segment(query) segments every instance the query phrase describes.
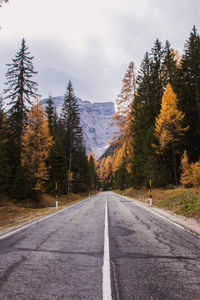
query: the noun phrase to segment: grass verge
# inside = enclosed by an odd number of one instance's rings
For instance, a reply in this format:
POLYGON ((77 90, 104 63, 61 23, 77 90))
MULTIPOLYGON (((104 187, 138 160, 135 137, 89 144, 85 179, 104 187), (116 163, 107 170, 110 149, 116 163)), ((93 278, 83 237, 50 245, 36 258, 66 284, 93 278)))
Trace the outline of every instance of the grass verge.
MULTIPOLYGON (((190 188, 178 187, 173 189, 162 189, 160 188, 152 189, 153 206, 166 209, 171 211, 177 214, 182 215, 186 217, 192 217, 199 221, 200 221, 200 188, 190 188)), ((150 193, 148 189, 134 190, 133 188, 129 188, 124 191, 117 190, 116 193, 123 194, 132 198, 134 198, 143 202, 149 203, 149 199, 150 193)))
MULTIPOLYGON (((0 231, 9 227, 17 226, 25 222, 28 222, 32 220, 52 213, 56 211, 55 204, 56 204, 55 197, 46 194, 42 196, 40 203, 34 202, 30 200, 25 200, 16 202, 16 200, 5 198, 1 199, 0 206, 0 231)), ((83 193, 79 194, 70 194, 69 200, 67 200, 67 196, 63 195, 58 198, 59 210, 65 207, 78 202, 88 197, 88 193, 83 193)))

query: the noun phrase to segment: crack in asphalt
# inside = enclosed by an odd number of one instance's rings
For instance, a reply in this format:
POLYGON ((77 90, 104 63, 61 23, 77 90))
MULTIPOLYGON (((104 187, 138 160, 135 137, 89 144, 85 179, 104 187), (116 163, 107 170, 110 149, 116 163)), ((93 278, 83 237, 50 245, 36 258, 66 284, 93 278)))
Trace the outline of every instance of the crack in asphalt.
POLYGON ((0 278, 0 286, 2 286, 4 282, 8 280, 10 276, 14 271, 14 270, 20 266, 20 264, 27 260, 28 259, 24 256, 22 256, 20 261, 16 262, 9 266, 2 276, 0 278))
POLYGON ((42 240, 40 242, 36 248, 36 250, 40 250, 39 249, 43 244, 47 242, 50 237, 54 234, 56 234, 59 230, 61 228, 59 228, 55 230, 50 233, 42 240))
POLYGON ((117 300, 120 300, 120 292, 119 281, 117 277, 116 265, 115 264, 114 260, 111 260, 111 274, 113 286, 113 294, 115 294, 111 296, 113 297, 117 300))
POLYGON ((101 258, 103 257, 103 252, 85 252, 79 251, 81 252, 69 251, 65 251, 53 250, 39 249, 35 248, 37 249, 25 248, 15 248, 15 250, 26 252, 40 252, 51 253, 60 254, 64 255, 63 254, 67 255, 71 254, 69 255, 82 255, 101 258))

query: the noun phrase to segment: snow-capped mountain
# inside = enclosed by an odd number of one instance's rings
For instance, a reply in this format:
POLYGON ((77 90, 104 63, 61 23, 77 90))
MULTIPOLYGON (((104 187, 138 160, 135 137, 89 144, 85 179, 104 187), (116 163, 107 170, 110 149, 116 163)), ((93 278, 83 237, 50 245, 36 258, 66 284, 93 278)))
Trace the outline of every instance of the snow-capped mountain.
MULTIPOLYGON (((77 98, 78 106, 79 104, 80 119, 80 123, 83 129, 83 133, 85 141, 86 149, 88 155, 91 151, 97 159, 105 152, 108 147, 114 131, 118 131, 116 126, 110 126, 110 123, 115 112, 114 102, 101 102, 93 103, 77 98)), ((60 114, 61 107, 65 97, 61 96, 59 97, 53 97, 54 102, 57 110, 57 113, 60 114)), ((46 98, 43 102, 45 103, 46 98)))

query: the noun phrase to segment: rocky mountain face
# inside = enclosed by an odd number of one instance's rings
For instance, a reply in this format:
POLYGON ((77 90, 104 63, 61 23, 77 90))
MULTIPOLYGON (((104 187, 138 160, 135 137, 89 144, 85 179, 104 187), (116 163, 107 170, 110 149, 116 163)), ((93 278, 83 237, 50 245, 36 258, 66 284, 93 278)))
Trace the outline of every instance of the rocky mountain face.
MULTIPOLYGON (((83 129, 83 134, 85 142, 87 154, 93 152, 94 156, 98 159, 106 150, 109 146, 109 142, 111 139, 114 131, 117 131, 117 126, 110 126, 110 123, 115 112, 114 102, 101 102, 93 103, 77 98, 78 103, 79 107, 80 117, 80 123, 83 129)), ((61 107, 65 97, 61 96, 59 97, 53 97, 54 102, 57 110, 57 113, 60 114, 61 107)), ((46 98, 43 102, 45 103, 46 98)))

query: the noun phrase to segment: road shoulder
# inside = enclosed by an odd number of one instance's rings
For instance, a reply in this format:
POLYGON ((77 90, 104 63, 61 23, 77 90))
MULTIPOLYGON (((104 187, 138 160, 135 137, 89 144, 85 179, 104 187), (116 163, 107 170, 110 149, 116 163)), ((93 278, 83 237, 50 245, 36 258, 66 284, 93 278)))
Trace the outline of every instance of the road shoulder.
POLYGON ((176 214, 172 212, 165 209, 158 208, 153 206, 151 206, 148 204, 133 198, 126 196, 122 196, 118 194, 115 194, 122 197, 124 197, 141 205, 164 217, 170 221, 176 223, 193 232, 199 235, 200 235, 200 223, 195 220, 195 219, 182 216, 176 214))

